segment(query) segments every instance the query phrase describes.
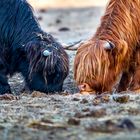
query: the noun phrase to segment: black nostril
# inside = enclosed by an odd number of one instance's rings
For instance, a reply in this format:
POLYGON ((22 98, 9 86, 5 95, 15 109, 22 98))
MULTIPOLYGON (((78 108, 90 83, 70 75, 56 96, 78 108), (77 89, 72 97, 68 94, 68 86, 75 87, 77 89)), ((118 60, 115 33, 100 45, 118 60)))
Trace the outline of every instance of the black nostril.
POLYGON ((80 85, 78 87, 80 91, 84 91, 86 87, 86 85, 84 84, 80 85))
POLYGON ((86 88, 87 85, 85 84, 84 83, 83 88, 86 88))

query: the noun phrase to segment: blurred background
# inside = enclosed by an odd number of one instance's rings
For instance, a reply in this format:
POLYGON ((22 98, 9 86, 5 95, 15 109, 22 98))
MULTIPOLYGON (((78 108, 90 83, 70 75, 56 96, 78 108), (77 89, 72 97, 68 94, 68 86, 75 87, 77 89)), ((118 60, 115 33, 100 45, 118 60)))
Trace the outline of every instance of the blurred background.
POLYGON ((100 18, 104 11, 104 9, 108 1, 109 0, 28 0, 30 4, 31 4, 35 11, 35 14, 39 20, 41 26, 45 31, 49 32, 58 38, 62 41, 66 42, 70 42, 87 38, 88 36, 93 34, 95 31, 99 22, 100 18))
POLYGON ((74 7, 84 7, 99 6, 104 6, 107 2, 109 0, 29 0, 30 3, 36 8, 59 8, 57 7, 61 8, 74 7))

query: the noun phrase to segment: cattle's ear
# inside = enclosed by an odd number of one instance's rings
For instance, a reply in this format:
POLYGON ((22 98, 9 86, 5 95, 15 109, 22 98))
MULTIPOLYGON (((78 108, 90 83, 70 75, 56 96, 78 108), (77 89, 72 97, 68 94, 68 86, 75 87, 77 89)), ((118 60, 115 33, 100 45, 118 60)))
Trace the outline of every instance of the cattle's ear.
POLYGON ((32 59, 36 56, 38 56, 40 52, 39 49, 40 47, 38 42, 36 41, 31 41, 26 44, 21 46, 20 49, 20 51, 21 49, 23 53, 24 51, 25 56, 28 58, 32 58, 32 59))
POLYGON ((27 53, 27 57, 29 55, 30 56, 32 56, 37 55, 35 56, 39 55, 42 56, 47 57, 52 54, 52 52, 49 46, 50 45, 46 45, 45 42, 41 41, 40 42, 36 41, 32 41, 28 43, 27 43, 25 47, 25 52, 27 53))
POLYGON ((23 47, 26 53, 34 53, 34 54, 38 51, 40 44, 36 41, 31 41, 29 42, 25 45, 23 47))
POLYGON ((116 46, 114 50, 112 52, 112 56, 115 58, 116 64, 121 64, 123 62, 125 61, 123 60, 127 59, 126 56, 127 58, 128 49, 128 45, 126 41, 124 40, 120 40, 118 41, 117 41, 116 45, 115 43, 116 46))
POLYGON ((124 40, 118 40, 120 41, 116 41, 118 42, 114 44, 114 43, 110 41, 106 41, 104 44, 104 46, 105 50, 109 52, 112 51, 113 54, 116 55, 122 55, 122 57, 125 56, 128 50, 128 45, 126 41, 124 40))

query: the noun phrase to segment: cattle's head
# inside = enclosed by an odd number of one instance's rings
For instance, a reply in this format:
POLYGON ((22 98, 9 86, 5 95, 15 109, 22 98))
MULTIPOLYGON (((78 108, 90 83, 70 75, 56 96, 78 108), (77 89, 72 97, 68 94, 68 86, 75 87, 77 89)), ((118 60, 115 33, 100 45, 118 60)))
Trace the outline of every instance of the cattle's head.
POLYGON ((90 93, 97 92, 102 92, 109 91, 111 90, 113 85, 121 71, 122 68, 123 70, 123 63, 128 49, 127 44, 124 40, 118 41, 118 43, 114 43, 110 41, 100 40, 89 40, 82 44, 78 50, 75 58, 74 69, 74 76, 79 88, 81 92, 92 92, 90 93))
POLYGON ((66 53, 60 44, 55 41, 52 36, 48 35, 44 37, 41 37, 41 39, 37 41, 32 41, 27 44, 25 48, 26 48, 27 59, 29 62, 29 70, 28 68, 29 74, 28 79, 26 80, 30 90, 35 90, 47 93, 50 92, 57 92, 62 90, 62 88, 64 80, 68 74, 69 70, 69 64, 68 57, 66 53))

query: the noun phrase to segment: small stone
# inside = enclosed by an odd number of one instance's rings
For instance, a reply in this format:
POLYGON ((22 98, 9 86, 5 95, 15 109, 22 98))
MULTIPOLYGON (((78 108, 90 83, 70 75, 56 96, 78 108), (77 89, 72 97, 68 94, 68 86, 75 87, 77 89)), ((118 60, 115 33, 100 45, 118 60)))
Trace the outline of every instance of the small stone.
POLYGON ((80 125, 80 120, 76 118, 71 118, 68 120, 68 124, 73 125, 80 125))
POLYGON ((110 96, 109 95, 105 95, 101 97, 101 102, 106 103, 110 101, 110 96))
POLYGON ((81 99, 77 98, 73 98, 72 101, 79 101, 81 99))
POLYGON ((43 118, 42 117, 41 122, 53 124, 55 122, 52 122, 52 121, 48 119, 43 118))
POLYGON ((48 10, 42 8, 42 9, 39 10, 40 13, 44 13, 48 10))
POLYGON ((63 31, 64 32, 65 31, 69 31, 71 29, 67 27, 63 27, 59 29, 59 31, 63 31))
POLYGON ((104 109, 98 109, 94 110, 90 111, 91 112, 87 115, 90 117, 97 117, 98 118, 103 116, 106 115, 106 110, 104 109))
POLYGON ((81 99, 83 100, 79 102, 83 104, 89 103, 88 102, 88 100, 86 99, 81 99))
POLYGON ((60 24, 62 21, 59 19, 57 19, 56 22, 58 24, 60 24))
POLYGON ((82 118, 85 117, 85 114, 78 112, 76 113, 75 113, 74 117, 78 118, 82 118))
POLYGON ((98 105, 101 103, 100 99, 94 99, 93 101, 93 105, 97 106, 98 105))
POLYGON ((120 125, 117 126, 121 128, 126 128, 130 130, 132 130, 136 128, 135 124, 129 119, 123 119, 120 125))
POLYGON ((119 96, 113 97, 113 100, 119 103, 127 103, 129 100, 130 96, 128 95, 121 95, 123 96, 119 96))
POLYGON ((91 110, 88 108, 86 108, 81 111, 85 112, 89 112, 91 110))

